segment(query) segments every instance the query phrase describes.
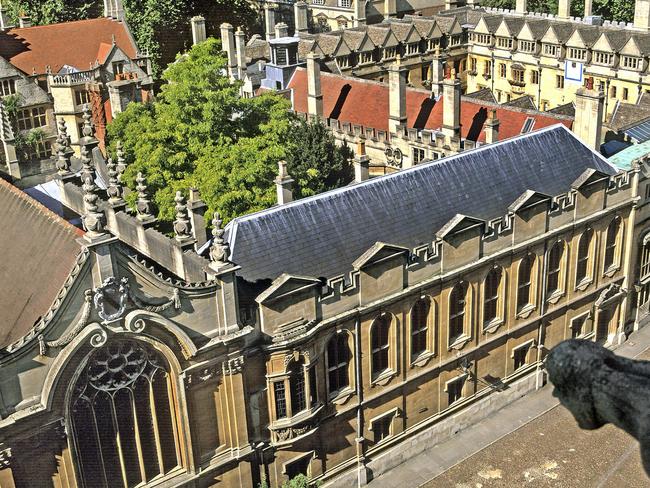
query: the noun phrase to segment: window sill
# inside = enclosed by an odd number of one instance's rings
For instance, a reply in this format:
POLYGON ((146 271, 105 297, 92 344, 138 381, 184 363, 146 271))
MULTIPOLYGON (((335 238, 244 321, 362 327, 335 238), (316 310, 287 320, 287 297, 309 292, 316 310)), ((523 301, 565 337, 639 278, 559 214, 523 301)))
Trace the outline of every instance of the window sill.
POLYGON ((293 427, 314 417, 323 407, 323 403, 318 403, 310 409, 304 410, 296 414, 291 417, 273 421, 269 428, 272 430, 283 429, 287 427, 293 427))
POLYGON ((345 404, 355 393, 355 390, 350 387, 343 388, 344 389, 331 393, 329 399, 332 403, 339 405, 345 404))
POLYGON ((593 279, 590 277, 585 277, 587 278, 583 278, 575 287, 575 290, 580 291, 584 291, 587 287, 593 283, 593 279))
POLYGON ((391 379, 397 375, 397 372, 391 369, 388 369, 383 371, 374 378, 373 378, 371 382, 371 386, 384 386, 389 383, 391 379))
POLYGON ((462 335, 454 340, 449 346, 449 350, 453 349, 458 350, 462 349, 471 339, 471 337, 466 335, 462 335))
POLYGON ((520 319, 524 319, 530 316, 535 309, 536 308, 534 304, 527 304, 520 310, 516 313, 516 318, 520 319))
POLYGON ((496 332, 499 328, 500 326, 504 324, 504 320, 501 318, 497 318, 484 325, 483 330, 484 333, 492 333, 496 332))
POLYGON ((617 264, 611 266, 604 271, 603 275, 610 278, 620 269, 620 266, 617 264))
POLYGON ((436 353, 429 351, 425 351, 417 356, 416 358, 412 359, 411 363, 411 367, 421 367, 426 365, 430 359, 434 357, 436 353))

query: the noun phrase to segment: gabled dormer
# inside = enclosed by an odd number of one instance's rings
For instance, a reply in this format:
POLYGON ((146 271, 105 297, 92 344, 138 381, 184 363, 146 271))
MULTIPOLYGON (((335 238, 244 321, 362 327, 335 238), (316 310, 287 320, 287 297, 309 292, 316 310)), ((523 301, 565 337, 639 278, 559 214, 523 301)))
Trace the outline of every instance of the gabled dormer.
POLYGON ((592 63, 601 66, 613 66, 615 63, 615 49, 610 42, 607 35, 603 31, 592 47, 592 63))
POLYGON ((353 269, 359 271, 360 299, 362 304, 373 302, 403 289, 406 285, 404 269, 407 263, 409 249, 399 246, 382 242, 377 242, 352 263, 353 269))
POLYGON ((525 241, 534 237, 547 228, 547 215, 551 205, 552 197, 549 195, 532 190, 527 190, 508 207, 508 211, 514 215, 514 229, 513 236, 514 244, 525 241))
POLYGON ((566 59, 572 61, 584 63, 589 62, 589 55, 588 46, 584 40, 580 30, 576 29, 567 41, 566 44, 566 59))
POLYGON ((644 71, 647 67, 645 60, 646 53, 643 52, 635 36, 631 36, 619 52, 620 58, 619 68, 632 71, 644 71))
POLYGON ((457 268, 470 263, 480 258, 482 251, 482 237, 485 231, 486 223, 484 220, 461 214, 457 214, 449 221, 436 233, 436 237, 443 241, 442 246, 442 264, 443 272, 447 270, 457 268))
POLYGON ((493 38, 492 33, 489 28, 486 22, 485 17, 482 17, 477 24, 472 33, 472 39, 474 43, 480 45, 489 46, 493 45, 493 38))
POLYGON ((563 56, 562 47, 562 41, 555 28, 552 24, 543 36, 542 39, 542 56, 553 58, 559 58, 563 56))
POLYGON ((609 175, 594 169, 587 169, 571 184, 571 188, 577 191, 576 202, 576 217, 581 218, 605 207, 606 197, 605 193, 609 185, 609 175))

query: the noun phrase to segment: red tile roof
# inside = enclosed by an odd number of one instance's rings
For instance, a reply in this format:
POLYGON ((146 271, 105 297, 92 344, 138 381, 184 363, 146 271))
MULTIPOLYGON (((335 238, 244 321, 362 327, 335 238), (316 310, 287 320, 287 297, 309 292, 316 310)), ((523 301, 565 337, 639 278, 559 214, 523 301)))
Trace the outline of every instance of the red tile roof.
POLYGON ((114 36, 117 45, 131 58, 136 58, 137 49, 124 24, 107 18, 93 19, 24 28, 17 28, 4 32, 0 32, 0 55, 8 60, 17 68, 30 75, 35 70, 37 74, 45 74, 46 66, 50 65, 53 73, 57 73, 65 65, 73 66, 79 70, 85 70, 100 57, 107 54, 105 45, 111 45, 114 36))
POLYGON ((46 313, 61 289, 74 266, 82 246, 76 241, 84 232, 76 228, 29 196, 4 180, 0 179, 0 243, 0 343, 0 347, 4 347, 24 336, 41 316, 46 313))
MULTIPOLYGON (((324 117, 379 130, 388 131, 389 106, 389 90, 387 84, 326 73, 321 73, 321 88, 323 96, 324 117)), ((506 139, 520 134, 527 118, 532 117, 536 120, 533 129, 538 129, 559 123, 571 128, 572 119, 552 114, 520 109, 463 98, 461 102, 461 132, 463 138, 484 142, 485 138, 484 125, 489 110, 495 108, 500 122, 499 139, 506 139)), ((407 127, 422 129, 440 129, 442 125, 442 99, 436 102, 426 90, 406 88, 407 127)), ((305 68, 297 68, 287 87, 293 90, 294 111, 307 114, 307 74, 305 68)))

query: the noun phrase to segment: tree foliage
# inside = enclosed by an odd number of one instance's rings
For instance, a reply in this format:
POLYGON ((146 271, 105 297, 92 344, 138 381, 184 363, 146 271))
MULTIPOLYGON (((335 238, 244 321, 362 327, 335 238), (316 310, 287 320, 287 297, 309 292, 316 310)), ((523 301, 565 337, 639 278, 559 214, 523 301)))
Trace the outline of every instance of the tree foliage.
POLYGON ((83 19, 100 15, 102 8, 102 2, 95 0, 8 0, 6 5, 9 15, 9 20, 17 26, 20 13, 24 13, 29 15, 33 24, 40 25, 83 19))
POLYGON ((272 92, 251 99, 239 98, 239 84, 231 84, 225 75, 226 61, 218 40, 210 39, 192 49, 164 72, 163 77, 166 81, 156 101, 146 104, 131 104, 108 125, 109 151, 113 152, 117 139, 123 142, 129 165, 123 179, 131 189, 138 171, 144 173, 160 218, 168 221, 174 218, 173 195, 178 190, 185 192, 191 186, 198 187, 209 208, 208 217, 216 209, 228 220, 243 214, 269 207, 276 202, 274 181, 278 160, 287 159, 290 173, 299 184, 294 194, 299 197, 332 188, 348 181, 349 167, 347 150, 337 148, 331 135, 321 128, 298 120, 290 111, 290 103, 284 98, 272 92))
MULTIPOLYGON (((594 0, 593 5, 593 14, 602 16, 603 19, 619 21, 632 22, 634 15, 634 0, 594 0)), ((527 9, 532 12, 552 13, 556 14, 558 10, 558 0, 528 0, 527 9)), ((515 8, 515 0, 483 0, 479 3, 483 6, 490 7, 511 9, 515 8)), ((584 3, 574 1, 571 5, 571 15, 576 16, 583 16, 584 12, 584 3)))

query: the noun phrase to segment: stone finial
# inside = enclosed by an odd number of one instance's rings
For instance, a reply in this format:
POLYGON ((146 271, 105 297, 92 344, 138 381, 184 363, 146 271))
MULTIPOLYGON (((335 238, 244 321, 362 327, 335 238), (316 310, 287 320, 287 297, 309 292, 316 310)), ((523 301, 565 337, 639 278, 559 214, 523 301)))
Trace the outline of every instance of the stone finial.
POLYGON ((175 197, 175 203, 176 217, 173 224, 176 240, 183 241, 189 240, 192 238, 191 231, 185 199, 180 191, 177 191, 175 197))
POLYGON ((136 188, 138 194, 136 202, 136 206, 137 218, 142 222, 149 222, 155 219, 151 212, 150 201, 147 194, 146 180, 143 174, 140 171, 137 175, 136 180, 137 185, 136 188))
POLYGON ((84 104, 83 109, 83 113, 82 117, 84 121, 82 131, 83 136, 87 138, 91 138, 94 136, 94 132, 92 124, 92 114, 90 108, 88 104, 84 104))
POLYGON ((104 216, 98 207, 98 200, 97 187, 95 184, 95 172, 90 160, 86 146, 82 146, 81 151, 82 168, 81 175, 85 213, 82 217, 83 225, 87 233, 86 237, 91 240, 104 234, 104 216))
POLYGON ((116 164, 110 156, 107 161, 107 168, 109 179, 107 190, 107 194, 109 198, 109 203, 113 206, 118 206, 124 204, 124 201, 122 197, 123 193, 123 189, 121 183, 118 178, 118 174, 116 164))
POLYGON ((223 265, 227 264, 230 253, 229 244, 223 240, 224 230, 222 227, 222 220, 219 213, 215 211, 212 221, 213 230, 212 231, 213 238, 209 253, 211 261, 219 265, 223 265))
POLYGON ((126 168, 126 161, 124 157, 123 145, 121 141, 117 141, 116 147, 117 165, 116 163, 117 177, 118 181, 121 182, 123 174, 126 168))
POLYGON ((69 138, 68 138, 66 125, 64 120, 60 118, 57 125, 58 131, 58 135, 56 140, 57 144, 57 155, 58 157, 56 165, 59 176, 67 176, 71 174, 70 167, 71 169, 71 158, 73 151, 70 146, 69 138))

